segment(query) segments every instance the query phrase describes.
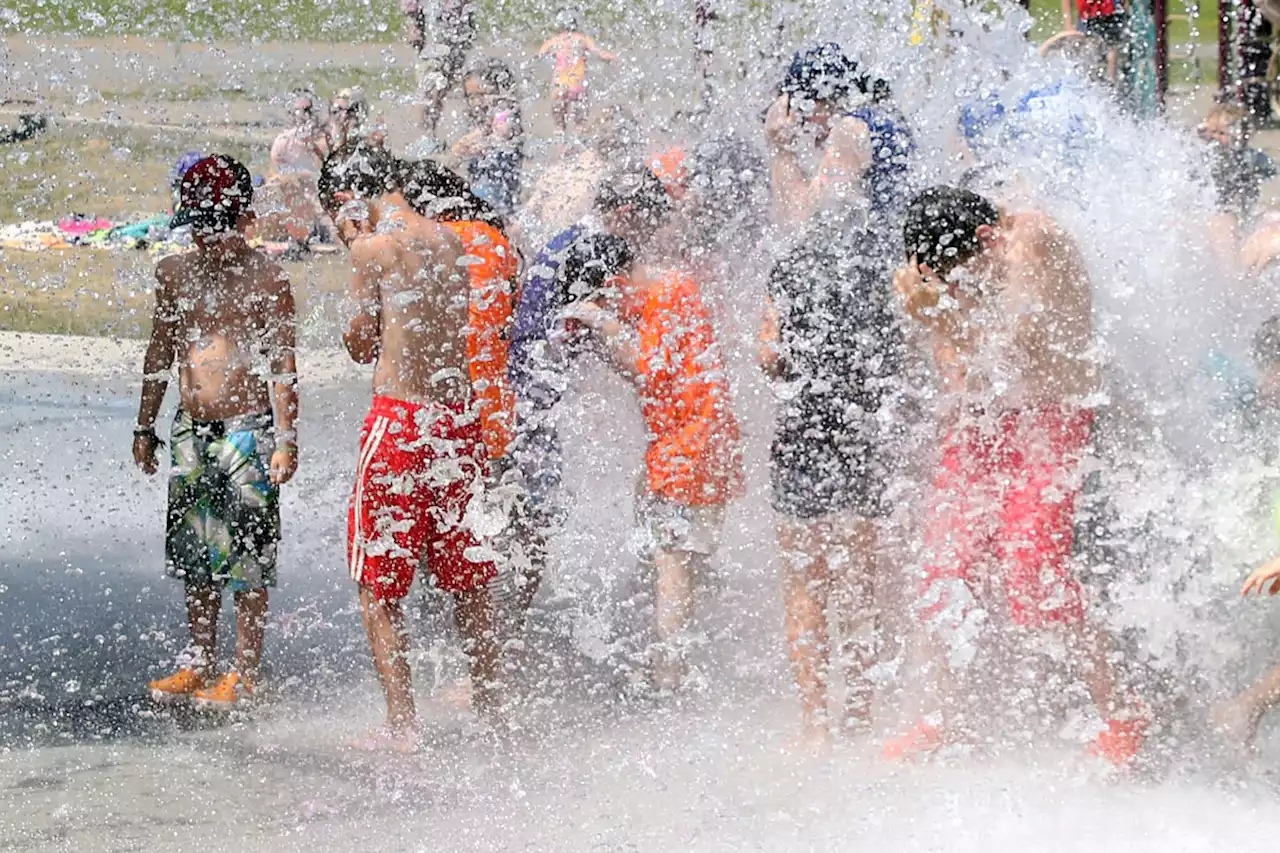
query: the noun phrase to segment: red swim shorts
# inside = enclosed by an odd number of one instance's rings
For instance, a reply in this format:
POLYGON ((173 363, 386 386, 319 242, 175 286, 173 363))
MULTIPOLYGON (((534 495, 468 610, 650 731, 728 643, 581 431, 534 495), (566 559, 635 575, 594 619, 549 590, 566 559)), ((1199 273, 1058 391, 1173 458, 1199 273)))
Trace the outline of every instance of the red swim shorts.
POLYGON ((1084 618, 1083 594, 1071 566, 1076 505, 1082 484, 1081 463, 1089 448, 1094 412, 1057 406, 1040 406, 954 424, 946 437, 925 537, 926 559, 919 613, 926 622, 937 619, 963 620, 967 603, 953 600, 958 595, 975 602, 995 589, 1003 591, 1011 618, 1020 626, 1037 627, 1052 623, 1074 623, 1084 618))
POLYGON ((352 579, 376 592, 379 599, 393 601, 408 595, 419 563, 424 563, 439 588, 452 593, 469 592, 489 583, 496 571, 492 562, 473 560, 477 543, 464 521, 467 509, 483 481, 486 463, 480 418, 465 405, 419 404, 376 395, 362 431, 356 480, 348 517, 348 565, 352 579))

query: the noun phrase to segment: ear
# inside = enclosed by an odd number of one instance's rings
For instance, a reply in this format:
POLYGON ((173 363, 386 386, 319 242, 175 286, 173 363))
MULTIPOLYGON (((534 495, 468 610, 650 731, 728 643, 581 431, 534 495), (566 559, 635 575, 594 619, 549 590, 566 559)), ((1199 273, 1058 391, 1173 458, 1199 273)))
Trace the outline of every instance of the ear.
POLYGON ((979 245, 984 251, 989 250, 995 246, 999 239, 996 229, 992 226, 987 224, 983 224, 978 227, 976 231, 976 235, 979 245))

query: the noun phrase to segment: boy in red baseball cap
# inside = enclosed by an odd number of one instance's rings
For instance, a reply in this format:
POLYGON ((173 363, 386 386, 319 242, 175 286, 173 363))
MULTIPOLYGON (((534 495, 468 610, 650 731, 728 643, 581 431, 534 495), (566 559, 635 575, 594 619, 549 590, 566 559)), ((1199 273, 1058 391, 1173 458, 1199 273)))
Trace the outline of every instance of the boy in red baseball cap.
POLYGON ((159 441, 154 427, 175 361, 179 380, 179 408, 172 425, 165 556, 168 574, 184 581, 191 642, 177 673, 149 684, 155 701, 192 700, 205 707, 231 708, 251 695, 258 680, 269 587, 275 584, 276 552, 279 536, 279 489, 296 471, 297 451, 294 423, 297 412, 294 306, 289 280, 281 268, 246 243, 243 232, 252 221, 252 181, 246 168, 232 158, 215 154, 192 165, 182 176, 173 226, 192 228, 195 251, 162 259, 157 266, 156 306, 133 445, 134 460, 146 474, 156 473, 159 441), (237 615, 237 639, 234 666, 220 677, 216 673, 216 633, 223 588, 234 592, 237 615))

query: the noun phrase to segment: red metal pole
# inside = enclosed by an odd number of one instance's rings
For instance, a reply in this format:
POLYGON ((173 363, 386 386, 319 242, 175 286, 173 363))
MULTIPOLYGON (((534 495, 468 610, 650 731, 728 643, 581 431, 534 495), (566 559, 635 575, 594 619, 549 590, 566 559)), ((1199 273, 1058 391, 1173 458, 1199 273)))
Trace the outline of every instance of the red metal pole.
POLYGON ((1168 87, 1168 41, 1167 18, 1167 0, 1153 0, 1153 12, 1155 20, 1156 38, 1157 102, 1163 108, 1168 87))
POLYGON ((1230 17, 1235 0, 1219 0, 1218 21, 1218 85, 1220 91, 1225 91, 1230 83, 1231 27, 1230 17))

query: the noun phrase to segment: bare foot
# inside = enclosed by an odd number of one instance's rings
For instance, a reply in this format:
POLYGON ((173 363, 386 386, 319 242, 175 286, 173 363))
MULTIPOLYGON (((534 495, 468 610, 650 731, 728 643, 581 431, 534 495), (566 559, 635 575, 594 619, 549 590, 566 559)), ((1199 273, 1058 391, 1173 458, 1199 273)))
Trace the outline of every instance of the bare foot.
POLYGON ((1238 757, 1246 757, 1252 750, 1259 720, 1259 716, 1245 703, 1240 698, 1218 702, 1210 711, 1210 722, 1214 734, 1227 743, 1238 752, 1238 757))
POLYGON ((830 753, 832 746, 832 739, 828 727, 824 724, 810 722, 803 724, 801 732, 792 743, 791 751, 800 755, 812 757, 820 757, 830 753))
POLYGON ((859 698, 850 697, 850 701, 845 703, 841 725, 842 731, 847 734, 855 734, 865 732, 870 730, 872 719, 870 701, 859 698))
POLYGON ((470 678, 463 678, 443 688, 440 693, 441 700, 446 704, 460 710, 466 710, 471 707, 473 696, 473 686, 470 678))
POLYGON ((416 754, 420 747, 420 728, 416 723, 408 726, 391 727, 390 725, 384 725, 364 737, 351 742, 350 747, 360 751, 370 752, 393 753, 404 755, 416 754))

